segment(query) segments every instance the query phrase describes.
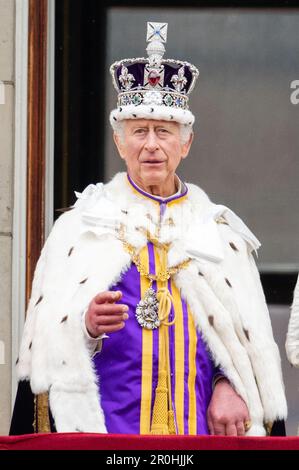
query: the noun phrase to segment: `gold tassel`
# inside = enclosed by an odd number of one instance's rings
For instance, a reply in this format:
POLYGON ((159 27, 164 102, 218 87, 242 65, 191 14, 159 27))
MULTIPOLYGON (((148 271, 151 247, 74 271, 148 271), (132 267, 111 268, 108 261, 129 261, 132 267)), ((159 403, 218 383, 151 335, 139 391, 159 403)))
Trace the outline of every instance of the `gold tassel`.
POLYGON ((174 435, 176 434, 176 430, 175 421, 174 412, 173 410, 169 410, 168 413, 168 426, 169 434, 174 435))
POLYGON ((168 423, 168 400, 167 377, 166 370, 162 370, 159 374, 158 384, 156 389, 154 406, 153 409, 153 414, 150 434, 169 434, 168 423))

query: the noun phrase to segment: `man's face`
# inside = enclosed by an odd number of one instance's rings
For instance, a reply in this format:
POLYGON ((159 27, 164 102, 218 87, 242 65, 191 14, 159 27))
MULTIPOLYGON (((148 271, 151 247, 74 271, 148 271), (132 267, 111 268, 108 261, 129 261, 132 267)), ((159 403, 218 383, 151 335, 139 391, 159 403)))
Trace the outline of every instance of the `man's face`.
POLYGON ((142 119, 138 120, 124 120, 124 134, 123 138, 117 135, 114 136, 115 140, 120 156, 125 160, 129 174, 136 183, 144 187, 149 186, 160 186, 168 183, 174 176, 176 170, 182 158, 187 157, 192 141, 192 135, 187 143, 183 144, 181 142, 180 127, 178 123, 174 122, 142 119))

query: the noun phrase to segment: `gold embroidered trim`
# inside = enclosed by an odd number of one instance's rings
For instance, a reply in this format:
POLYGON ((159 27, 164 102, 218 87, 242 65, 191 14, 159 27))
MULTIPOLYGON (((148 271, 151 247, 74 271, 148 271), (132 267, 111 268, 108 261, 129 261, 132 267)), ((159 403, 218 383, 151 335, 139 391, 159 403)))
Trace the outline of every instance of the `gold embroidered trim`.
POLYGON ((264 423, 264 426, 266 430, 267 435, 270 436, 271 434, 272 429, 273 425, 273 422, 268 422, 264 423))
POLYGON ((48 393, 44 393, 35 396, 34 402, 35 406, 34 407, 35 413, 33 427, 34 425, 34 433, 50 433, 51 431, 49 413, 49 404, 48 393))
POLYGON ((34 397, 34 415, 33 424, 32 422, 34 433, 37 433, 37 398, 35 394, 34 397))
MULTIPOLYGON (((141 393, 140 418, 140 434, 149 434, 150 430, 151 414, 152 390, 152 373, 153 363, 152 359, 153 355, 153 334, 152 330, 148 330, 144 328, 142 330, 142 370, 141 393)), ((141 298, 143 298, 149 286, 149 281, 147 278, 141 277, 140 284, 141 298)), ((149 266, 149 260, 148 251, 147 246, 142 249, 140 254, 143 264, 149 266)))

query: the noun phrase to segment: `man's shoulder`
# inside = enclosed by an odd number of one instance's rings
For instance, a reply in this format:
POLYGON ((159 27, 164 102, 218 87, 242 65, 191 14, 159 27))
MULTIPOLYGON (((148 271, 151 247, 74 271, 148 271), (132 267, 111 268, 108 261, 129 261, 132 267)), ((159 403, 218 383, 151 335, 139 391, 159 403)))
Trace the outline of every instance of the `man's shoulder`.
POLYGON ((59 239, 71 237, 72 238, 80 233, 84 216, 89 214, 99 215, 99 212, 109 213, 112 217, 115 211, 115 209, 119 204, 119 198, 124 199, 124 188, 126 188, 126 173, 117 173, 112 180, 105 184, 101 182, 94 184, 90 184, 81 192, 74 192, 77 198, 76 202, 58 217, 53 226, 50 235, 50 239, 59 239))
POLYGON ((125 185, 125 173, 118 173, 107 183, 100 182, 86 186, 82 192, 74 191, 77 199, 75 203, 71 206, 56 220, 55 225, 58 228, 63 227, 66 225, 79 223, 81 221, 82 213, 88 212, 97 206, 98 202, 104 199, 107 200, 111 200, 112 193, 118 195, 122 193, 122 190, 125 185))
POLYGON ((54 228, 56 230, 65 229, 67 226, 72 225, 76 225, 80 220, 81 215, 81 211, 80 209, 73 206, 66 210, 58 217, 53 226, 52 230, 52 232, 54 228))
POLYGON ((63 213, 59 217, 55 222, 47 238, 45 246, 49 249, 55 247, 63 247, 64 245, 68 245, 77 237, 80 232, 81 217, 80 210, 75 208, 71 208, 71 209, 63 213))
POLYGON ((255 251, 261 246, 259 241, 245 222, 241 219, 239 215, 230 208, 224 205, 212 202, 207 193, 200 187, 194 184, 187 183, 190 201, 194 208, 200 215, 203 222, 212 221, 217 224, 219 236, 226 241, 234 236, 235 240, 242 239, 249 246, 251 251, 255 251))
POLYGON ((187 186, 188 190, 188 197, 192 204, 193 203, 201 203, 207 206, 213 204, 208 195, 201 187, 193 183, 186 182, 185 185, 187 186))

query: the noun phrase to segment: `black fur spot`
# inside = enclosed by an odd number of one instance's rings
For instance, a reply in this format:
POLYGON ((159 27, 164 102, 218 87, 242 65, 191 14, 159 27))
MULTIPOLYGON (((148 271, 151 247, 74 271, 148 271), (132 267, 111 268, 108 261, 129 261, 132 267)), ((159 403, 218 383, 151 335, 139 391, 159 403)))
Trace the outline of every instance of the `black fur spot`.
POLYGON ((43 295, 41 295, 35 305, 36 306, 42 301, 43 297, 43 295))
POLYGON ((74 249, 74 247, 71 247, 68 253, 68 256, 72 256, 71 255, 74 249))
POLYGON ((250 341, 249 332, 248 330, 244 329, 243 330, 245 335, 248 341, 250 341))
POLYGON ((233 250, 237 252, 238 251, 239 251, 235 244, 232 242, 229 243, 229 244, 233 250))

